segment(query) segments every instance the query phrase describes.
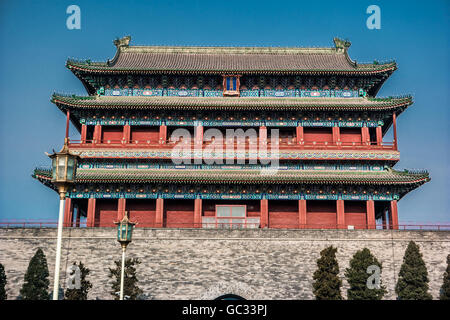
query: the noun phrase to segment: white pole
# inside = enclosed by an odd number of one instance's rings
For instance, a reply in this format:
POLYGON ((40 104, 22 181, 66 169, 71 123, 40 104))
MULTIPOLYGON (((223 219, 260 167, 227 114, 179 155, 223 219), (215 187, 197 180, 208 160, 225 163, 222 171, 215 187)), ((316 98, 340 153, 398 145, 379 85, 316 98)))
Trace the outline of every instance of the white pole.
POLYGON ((120 294, 120 300, 123 300, 124 290, 124 279, 125 271, 124 273, 125 265, 125 256, 126 246, 122 246, 122 259, 121 276, 120 294))
POLYGON ((57 242, 56 255, 55 268, 54 277, 53 300, 58 300, 59 292, 59 279, 60 267, 61 253, 62 237, 63 223, 64 205, 65 201, 61 196, 60 201, 59 215, 58 222, 57 242))

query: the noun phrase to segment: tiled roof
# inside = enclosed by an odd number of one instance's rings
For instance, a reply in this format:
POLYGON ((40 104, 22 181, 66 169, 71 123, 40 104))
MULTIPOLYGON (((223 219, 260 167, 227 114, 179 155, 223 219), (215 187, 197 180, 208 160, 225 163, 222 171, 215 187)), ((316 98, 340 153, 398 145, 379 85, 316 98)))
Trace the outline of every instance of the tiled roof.
POLYGON ((349 58, 347 52, 350 43, 344 44, 335 39, 336 47, 324 48, 292 48, 252 47, 179 47, 157 46, 128 46, 129 41, 120 45, 116 44, 118 48, 115 56, 112 60, 105 63, 99 62, 67 60, 67 65, 70 69, 77 70, 95 72, 149 71, 154 72, 162 71, 167 72, 210 72, 214 73, 229 72, 251 73, 280 72, 327 72, 376 73, 396 70, 396 62, 391 62, 383 64, 374 63, 366 64, 358 64, 349 58))
POLYGON ((83 97, 71 96, 62 96, 54 94, 51 101, 64 109, 67 107, 84 109, 84 108, 129 109, 236 109, 251 110, 274 109, 281 110, 298 109, 313 110, 317 109, 328 110, 390 110, 400 108, 404 108, 412 104, 412 97, 390 98, 294 98, 281 98, 237 97, 214 97, 210 98, 206 97, 144 97, 128 96, 120 97, 98 96, 83 97))
MULTIPOLYGON (((196 169, 192 170, 168 169, 78 169, 76 182, 80 183, 89 182, 96 183, 127 182, 135 183, 158 182, 197 183, 212 183, 227 184, 258 183, 293 184, 310 183, 315 184, 320 183, 343 184, 422 184, 430 180, 428 173, 411 173, 407 171, 403 172, 390 169, 379 172, 373 171, 354 171, 332 170, 328 171, 314 170, 279 170, 273 174, 265 174, 260 170, 206 170, 196 169)), ((34 175, 35 178, 47 181, 51 179, 50 171, 44 171, 36 169, 34 175)))

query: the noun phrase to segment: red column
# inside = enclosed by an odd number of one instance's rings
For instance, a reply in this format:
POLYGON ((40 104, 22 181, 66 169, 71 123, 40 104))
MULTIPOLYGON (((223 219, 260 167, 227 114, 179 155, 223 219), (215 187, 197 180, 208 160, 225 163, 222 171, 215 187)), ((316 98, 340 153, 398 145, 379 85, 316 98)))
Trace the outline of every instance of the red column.
POLYGON ((296 127, 296 131, 297 143, 300 144, 304 144, 304 131, 303 126, 298 126, 296 127))
POLYGON ((392 200, 390 203, 390 209, 389 216, 390 228, 396 230, 398 230, 398 213, 397 200, 392 200))
POLYGON ((306 228, 306 222, 307 224, 306 215, 307 211, 306 210, 306 200, 304 199, 302 199, 298 201, 299 211, 299 227, 302 228, 306 228))
POLYGON ((396 115, 396 114, 394 111, 393 116, 393 129, 394 145, 394 149, 397 150, 398 150, 397 133, 396 115))
POLYGON ((369 128, 367 127, 363 127, 361 128, 362 138, 362 144, 364 145, 368 145, 370 141, 369 128))
POLYGON ((344 206, 344 200, 339 199, 336 204, 337 212, 337 228, 340 229, 345 229, 345 225, 344 206))
POLYGON ((266 199, 261 199, 260 202, 260 227, 263 228, 267 228, 268 226, 268 200, 266 199))
POLYGON ((165 125, 161 125, 159 131, 159 143, 161 144, 165 144, 167 140, 167 126, 165 125))
POLYGON ((162 228, 163 226, 163 220, 164 204, 164 200, 161 198, 157 198, 156 201, 156 208, 155 227, 158 228, 162 228))
POLYGON ((78 206, 77 205, 77 210, 76 221, 76 225, 74 226, 79 227, 80 227, 80 218, 81 212, 78 206))
POLYGON ((88 200, 87 219, 87 227, 94 227, 95 222, 96 200, 95 198, 89 198, 88 200))
POLYGON ((202 199, 195 199, 194 206, 194 228, 201 228, 202 226, 202 199))
POLYGON ((374 204, 374 200, 367 200, 366 203, 366 215, 367 229, 376 229, 375 211, 374 204))
POLYGON ((377 145, 382 145, 382 128, 381 126, 377 126, 376 129, 376 135, 377 145))
POLYGON ((203 143, 203 126, 200 125, 195 128, 195 141, 196 145, 200 145, 200 147, 203 143))
POLYGON ((130 125, 126 124, 125 126, 124 124, 123 131, 123 139, 122 137, 123 143, 128 143, 130 142, 131 134, 131 130, 130 125))
POLYGON ((260 128, 259 126, 259 143, 260 145, 264 145, 267 144, 267 128, 265 126, 261 126, 260 128))
POLYGON ((73 205, 70 197, 65 199, 64 216, 64 221, 63 226, 66 227, 70 227, 72 226, 73 216, 73 205))
POLYGON ((94 143, 101 143, 101 125, 95 125, 94 130, 93 137, 94 143))
POLYGON ((333 144, 338 145, 340 141, 340 128, 336 126, 332 128, 333 144))
POLYGON ((80 137, 81 143, 86 143, 87 129, 87 125, 83 124, 81 126, 81 139, 80 137))
POLYGON ((117 221, 121 221, 123 218, 125 214, 126 203, 126 199, 124 198, 119 198, 118 201, 118 208, 117 221))
POLYGON ((66 127, 65 137, 67 140, 69 136, 69 132, 70 116, 70 111, 69 109, 67 110, 66 127))

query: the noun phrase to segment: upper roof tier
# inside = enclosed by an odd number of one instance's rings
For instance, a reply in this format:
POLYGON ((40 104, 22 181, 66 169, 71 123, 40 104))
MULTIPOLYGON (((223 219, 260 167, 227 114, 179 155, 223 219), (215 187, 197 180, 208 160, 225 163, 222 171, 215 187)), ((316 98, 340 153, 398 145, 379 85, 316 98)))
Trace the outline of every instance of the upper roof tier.
POLYGON ((326 48, 306 48, 292 47, 288 48, 266 47, 184 47, 162 46, 128 46, 132 37, 128 36, 114 41, 117 51, 113 59, 106 62, 92 62, 88 60, 83 61, 67 60, 68 69, 96 73, 118 73, 129 72, 134 73, 138 72, 157 73, 214 73, 265 74, 282 73, 297 74, 301 73, 324 74, 330 73, 343 74, 358 74, 365 75, 390 72, 396 70, 396 62, 391 62, 382 64, 376 63, 360 64, 350 59, 347 52, 351 42, 334 38, 335 46, 326 48))

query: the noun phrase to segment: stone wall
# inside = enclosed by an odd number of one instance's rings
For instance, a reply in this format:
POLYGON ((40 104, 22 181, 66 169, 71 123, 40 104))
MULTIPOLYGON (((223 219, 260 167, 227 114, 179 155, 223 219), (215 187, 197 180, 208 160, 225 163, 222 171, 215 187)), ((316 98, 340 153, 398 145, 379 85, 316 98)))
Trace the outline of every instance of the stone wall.
MULTIPOLYGON (((446 263, 446 257, 450 252, 450 231, 340 230, 290 230, 268 229, 237 230, 197 229, 161 229, 139 228, 135 230, 133 241, 127 249, 127 257, 139 257, 142 262, 137 269, 141 287, 150 299, 212 299, 223 294, 237 294, 249 299, 312 299, 312 277, 320 251, 326 246, 333 245, 338 248, 337 254, 342 278, 351 257, 356 251, 364 247, 368 247, 383 265, 382 280, 388 291, 386 298, 395 299, 394 288, 407 244, 412 239, 419 245, 429 272, 431 294, 434 299, 438 298, 446 263)), ((94 285, 89 295, 90 299, 111 299, 108 271, 121 256, 120 247, 115 238, 115 228, 64 228, 61 273, 61 285, 65 289, 66 269, 74 261, 82 261, 91 271, 90 280, 94 285)), ((32 229, 0 228, 0 261, 5 267, 8 279, 7 292, 10 300, 18 296, 29 261, 39 246, 43 249, 49 264, 51 289, 56 241, 56 229, 32 229)), ((347 284, 344 279, 344 297, 346 293, 347 284)))

